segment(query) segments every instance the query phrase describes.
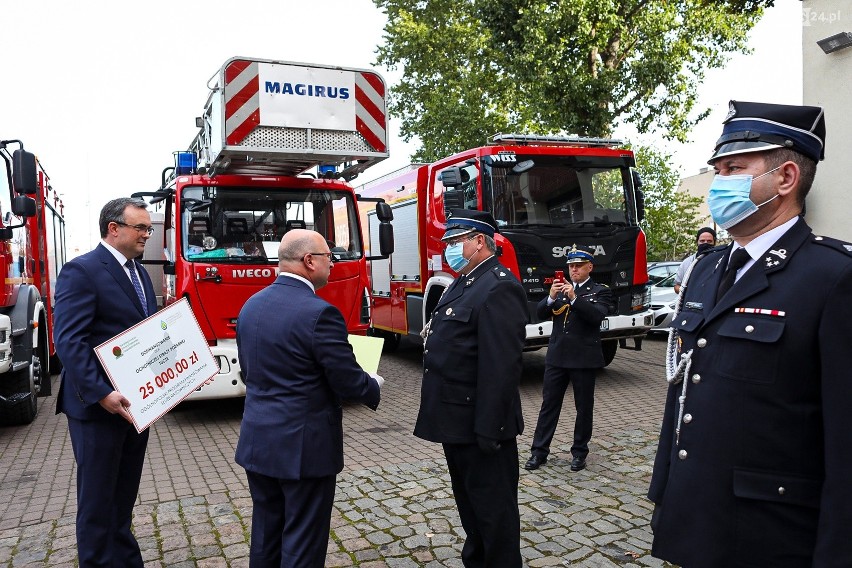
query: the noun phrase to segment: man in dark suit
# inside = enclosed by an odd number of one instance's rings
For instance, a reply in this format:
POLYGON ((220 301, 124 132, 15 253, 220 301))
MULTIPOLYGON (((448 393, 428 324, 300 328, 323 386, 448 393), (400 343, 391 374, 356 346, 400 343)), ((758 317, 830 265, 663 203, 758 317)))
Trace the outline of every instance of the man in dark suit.
POLYGON ((494 237, 497 224, 489 213, 458 209, 452 211, 443 240, 448 244, 445 254, 449 267, 459 275, 439 301, 424 332, 424 366, 420 408, 414 431, 415 436, 430 441, 442 443, 461 522, 467 536, 462 552, 462 561, 466 567, 521 567, 518 497, 518 454, 516 438, 524 429, 518 387, 522 371, 522 354, 528 317, 524 291, 516 277, 497 261, 494 237))
POLYGON ((536 470, 547 461, 568 384, 572 385, 576 414, 570 471, 579 471, 585 468, 593 426, 593 412, 596 369, 604 367, 599 325, 613 307, 612 294, 608 288, 594 282, 590 277, 593 267, 593 255, 574 246, 567 254, 570 281, 555 280, 548 295, 537 306, 538 318, 552 317, 553 325, 546 355, 546 366, 543 381, 542 402, 529 459, 524 466, 527 470, 536 470))
POLYGON ((273 284, 252 296, 240 311, 237 326, 238 355, 246 385, 245 409, 235 456, 236 462, 245 468, 253 503, 250 566, 257 568, 287 566, 322 567, 325 562, 336 476, 343 468, 342 400, 360 401, 375 410, 379 403, 382 377, 364 372, 355 359, 343 317, 337 308, 315 295, 315 290, 327 284, 333 262, 326 240, 318 232, 295 228, 284 235, 278 250, 280 274, 273 284))
POLYGON ((66 413, 77 469, 77 505, 76 532, 80 567, 143 567, 140 549, 131 531, 132 508, 137 496, 149 431, 137 433, 127 410, 130 401, 112 387, 93 350, 96 346, 131 327, 156 311, 156 296, 147 272, 134 258, 141 255, 153 229, 144 201, 127 198, 119 198, 108 202, 100 212, 99 225, 102 242, 93 250, 66 263, 57 278, 54 317, 54 334, 57 353, 63 364, 60 389, 57 398, 57 412, 66 413))
POLYGON ((691 568, 729 566, 852 567, 852 450, 852 431, 847 420, 852 403, 852 348, 852 245, 813 233, 800 214, 819 161, 824 157, 825 125, 822 108, 733 101, 710 163, 717 172, 709 191, 708 204, 715 222, 732 236, 735 242, 699 257, 683 285, 667 359, 669 389, 649 494, 654 504, 652 555, 691 568))

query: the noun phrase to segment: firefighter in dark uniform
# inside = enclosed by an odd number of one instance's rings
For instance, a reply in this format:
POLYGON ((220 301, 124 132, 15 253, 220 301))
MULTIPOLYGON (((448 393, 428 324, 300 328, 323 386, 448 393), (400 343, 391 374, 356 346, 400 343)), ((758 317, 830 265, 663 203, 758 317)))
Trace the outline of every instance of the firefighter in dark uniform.
POLYGON ((462 560, 465 567, 521 567, 520 524, 517 495, 519 481, 517 438, 524 428, 518 387, 522 371, 522 358, 528 314, 525 293, 518 279, 497 260, 494 238, 496 224, 492 216, 485 212, 458 209, 452 211, 443 240, 448 244, 445 254, 448 263, 458 276, 439 301, 424 332, 424 364, 420 408, 414 431, 415 436, 429 441, 442 443, 462 524, 467 537, 462 550, 462 560))
POLYGON ((801 214, 819 160, 824 158, 825 125, 822 108, 733 101, 710 163, 718 173, 709 190, 708 203, 713 219, 733 237, 733 243, 700 256, 685 279, 672 326, 666 364, 670 384, 649 493, 655 507, 651 524, 654 534, 652 555, 689 568, 715 567, 852 567, 852 428, 848 419, 852 404, 852 244, 813 234, 801 214))
POLYGON ((578 250, 575 244, 567 255, 570 281, 554 281, 549 294, 536 307, 540 319, 552 318, 553 325, 546 355, 546 366, 543 381, 542 402, 531 450, 531 456, 524 466, 527 470, 536 470, 547 461, 568 384, 572 385, 576 414, 573 443, 571 448, 572 460, 570 469, 576 472, 585 468, 593 426, 594 391, 596 370, 605 366, 601 347, 600 324, 613 307, 612 293, 608 288, 593 281, 590 277, 593 267, 593 255, 583 250, 578 250))

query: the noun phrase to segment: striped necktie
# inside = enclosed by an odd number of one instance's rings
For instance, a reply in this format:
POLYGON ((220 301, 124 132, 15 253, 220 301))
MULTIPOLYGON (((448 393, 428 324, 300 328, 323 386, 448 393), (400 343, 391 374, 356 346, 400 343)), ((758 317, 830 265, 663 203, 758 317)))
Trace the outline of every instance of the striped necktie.
POLYGON ((147 303, 143 291, 142 286, 136 271, 134 261, 131 259, 124 264, 129 270, 131 280, 142 306, 144 314, 147 318, 148 314, 147 303))

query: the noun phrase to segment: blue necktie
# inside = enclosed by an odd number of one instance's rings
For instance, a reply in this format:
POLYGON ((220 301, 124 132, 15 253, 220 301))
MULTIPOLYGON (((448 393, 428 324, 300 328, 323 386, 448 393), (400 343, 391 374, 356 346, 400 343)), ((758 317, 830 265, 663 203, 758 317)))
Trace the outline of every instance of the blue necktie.
POLYGON ((137 274, 133 260, 131 259, 126 261, 125 265, 129 270, 131 280, 142 306, 145 316, 148 316, 147 304, 140 281, 137 274))

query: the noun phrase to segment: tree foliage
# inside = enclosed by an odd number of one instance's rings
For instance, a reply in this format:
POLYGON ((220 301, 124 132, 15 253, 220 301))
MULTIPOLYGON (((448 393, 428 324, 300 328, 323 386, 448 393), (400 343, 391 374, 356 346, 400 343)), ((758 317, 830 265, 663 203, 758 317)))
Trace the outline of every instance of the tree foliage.
POLYGON ((645 201, 645 218, 642 225, 646 234, 648 259, 659 260, 680 260, 685 256, 695 251, 695 232, 701 224, 702 216, 699 209, 703 199, 678 191, 680 172, 671 166, 672 156, 660 152, 650 147, 633 147, 636 158, 636 167, 640 174, 645 201))
POLYGON ((401 120, 401 136, 407 141, 417 137, 422 146, 413 158, 428 161, 483 143, 494 133, 516 131, 531 134, 571 133, 589 136, 608 136, 618 121, 633 123, 639 132, 661 131, 665 136, 683 141, 691 127, 709 111, 695 111, 696 90, 708 69, 723 66, 728 53, 745 49, 747 34, 771 0, 373 0, 389 17, 382 43, 378 48, 377 63, 392 70, 403 69, 402 81, 390 91, 390 111, 401 120))

